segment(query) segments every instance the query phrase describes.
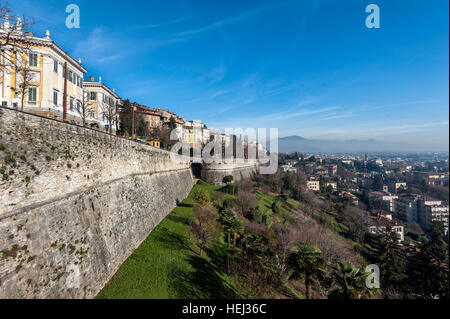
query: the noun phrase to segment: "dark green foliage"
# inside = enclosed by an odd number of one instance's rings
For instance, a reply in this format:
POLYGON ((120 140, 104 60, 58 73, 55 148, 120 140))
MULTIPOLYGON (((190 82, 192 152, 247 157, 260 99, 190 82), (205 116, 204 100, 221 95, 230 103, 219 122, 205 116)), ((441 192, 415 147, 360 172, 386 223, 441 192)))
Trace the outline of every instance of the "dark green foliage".
POLYGON ((224 198, 222 205, 223 209, 233 209, 236 205, 236 198, 229 196, 228 196, 224 198))
POLYGON ((120 111, 119 114, 120 124, 119 133, 123 135, 123 134, 128 133, 126 134, 131 135, 132 119, 132 107, 130 102, 128 99, 124 101, 123 106, 120 111))
POLYGON ((264 298, 270 298, 275 288, 279 286, 281 282, 279 265, 278 260, 274 253, 267 249, 268 244, 268 240, 264 235, 245 234, 241 242, 241 249, 239 253, 233 255, 230 268, 230 273, 233 277, 235 282, 236 288, 240 297, 245 299, 264 298))
POLYGON ((318 247, 308 243, 299 243, 292 251, 287 260, 288 266, 292 271, 290 278, 296 280, 304 279, 306 290, 306 298, 311 300, 311 286, 316 282, 323 282, 325 279, 325 273, 326 263, 322 257, 322 253, 318 247))
POLYGON ((273 213, 278 214, 281 212, 281 206, 282 206, 281 202, 277 200, 278 201, 275 201, 272 205, 271 210, 272 208, 273 213))
POLYGON ((380 274, 381 288, 385 291, 393 290, 398 291, 404 291, 403 286, 406 275, 406 256, 398 241, 398 235, 388 226, 380 235, 374 236, 371 245, 367 247, 369 252, 368 258, 370 262, 377 265, 380 269, 380 274))
POLYGON ((218 222, 222 225, 228 244, 230 244, 232 240, 235 247, 237 238, 239 238, 243 232, 242 221, 238 218, 233 210, 229 209, 226 209, 219 212, 218 222))
POLYGON ((327 296, 331 299, 360 299, 365 297, 370 296, 370 292, 366 287, 365 281, 367 274, 362 270, 356 267, 350 263, 342 263, 338 262, 334 268, 332 278, 337 287, 327 296))
POLYGON ((373 190, 380 191, 382 190, 383 185, 384 181, 382 176, 380 175, 382 174, 376 174, 374 178, 374 180, 372 186, 373 190))
POLYGON ((412 274, 410 283, 412 291, 421 298, 430 299, 437 297, 441 299, 449 299, 449 267, 448 244, 444 243, 442 225, 435 223, 430 234, 429 240, 422 240, 420 246, 420 253, 413 259, 412 274))

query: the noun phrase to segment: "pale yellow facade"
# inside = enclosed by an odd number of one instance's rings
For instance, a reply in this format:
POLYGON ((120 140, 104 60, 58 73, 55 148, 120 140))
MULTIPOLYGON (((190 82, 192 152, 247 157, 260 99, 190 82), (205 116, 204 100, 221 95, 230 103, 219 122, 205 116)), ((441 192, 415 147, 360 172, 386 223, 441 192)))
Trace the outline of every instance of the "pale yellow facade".
POLYGON ((29 112, 61 119, 63 114, 64 93, 66 93, 67 109, 67 120, 72 120, 80 118, 77 109, 83 98, 83 77, 87 70, 77 61, 59 47, 55 42, 50 39, 50 32, 46 31, 46 37, 37 37, 30 33, 14 32, 7 30, 4 24, 0 30, 0 41, 5 43, 7 36, 11 39, 9 46, 5 46, 1 53, 1 60, 6 69, 0 71, 0 102, 2 106, 17 108, 29 112), (24 85, 23 73, 28 74, 25 95, 21 92, 20 87, 24 85))

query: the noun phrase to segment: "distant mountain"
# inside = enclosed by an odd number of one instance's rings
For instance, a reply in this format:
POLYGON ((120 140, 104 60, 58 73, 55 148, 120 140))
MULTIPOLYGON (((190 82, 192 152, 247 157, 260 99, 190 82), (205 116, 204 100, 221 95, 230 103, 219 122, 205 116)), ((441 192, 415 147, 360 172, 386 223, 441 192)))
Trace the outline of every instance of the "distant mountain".
POLYGON ((279 138, 278 143, 279 152, 287 153, 294 152, 323 153, 349 153, 372 152, 408 152, 431 151, 442 151, 442 150, 433 145, 426 145, 419 147, 414 145, 403 143, 385 142, 372 139, 363 140, 351 139, 343 141, 335 140, 309 139, 299 136, 290 136, 279 138))

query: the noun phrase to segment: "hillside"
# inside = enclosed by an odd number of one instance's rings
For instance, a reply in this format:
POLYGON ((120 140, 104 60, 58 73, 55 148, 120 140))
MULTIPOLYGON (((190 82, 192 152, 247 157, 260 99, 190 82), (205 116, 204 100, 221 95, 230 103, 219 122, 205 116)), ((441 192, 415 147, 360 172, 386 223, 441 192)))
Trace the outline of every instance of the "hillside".
MULTIPOLYGON (((312 210, 308 204, 289 199, 283 200, 276 194, 259 188, 257 184, 247 181, 223 187, 215 187, 200 181, 193 188, 189 197, 162 221, 142 244, 122 265, 112 279, 96 297, 102 299, 129 298, 179 298, 183 299, 198 298, 305 298, 305 281, 289 280, 288 270, 284 264, 289 253, 298 241, 309 242, 318 246, 323 253, 323 257, 330 265, 342 260, 361 265, 362 258, 354 251, 352 242, 304 212, 312 210), (216 229, 207 239, 205 247, 200 251, 198 236, 202 237, 208 229, 216 229), (260 261, 265 265, 272 265, 272 268, 261 268, 258 263, 246 262, 250 260, 260 261), (236 226, 232 232, 227 225, 226 218, 236 226), (205 200, 199 195, 206 192, 209 198, 205 200), (193 228, 200 221, 203 228, 193 228), (224 216, 227 211, 233 211, 232 215, 224 216), (200 216, 208 216, 209 220, 200 216)), ((315 298, 326 298, 326 291, 314 288, 311 295, 315 298)))

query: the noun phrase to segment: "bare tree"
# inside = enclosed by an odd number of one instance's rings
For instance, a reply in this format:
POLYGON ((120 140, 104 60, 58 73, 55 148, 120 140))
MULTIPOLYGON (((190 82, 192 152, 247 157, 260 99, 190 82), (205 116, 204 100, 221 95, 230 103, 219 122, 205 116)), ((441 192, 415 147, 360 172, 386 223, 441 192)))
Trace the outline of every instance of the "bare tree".
POLYGON ((107 102, 100 102, 102 114, 108 123, 109 127, 108 128, 109 133, 111 134, 112 132, 112 125, 113 123, 116 119, 118 113, 117 112, 117 105, 109 101, 107 102))
POLYGON ((274 249, 277 255, 279 262, 279 266, 281 275, 284 276, 287 272, 287 259, 292 249, 299 240, 299 237, 297 232, 294 228, 285 226, 280 223, 275 223, 273 229, 274 227, 274 233, 277 234, 276 239, 274 246, 274 249))
POLYGON ((0 0, 0 20, 2 22, 0 26, 0 52, 2 52, 2 57, 0 60, 0 66, 5 72, 10 73, 14 72, 17 76, 15 86, 11 88, 21 97, 21 110, 23 110, 25 98, 33 79, 34 74, 28 63, 30 59, 31 45, 27 40, 27 33, 23 34, 34 24, 34 20, 19 16, 12 13, 6 1, 0 0), (10 24, 10 20, 16 21, 16 24, 10 24))
POLYGON ((246 217, 251 211, 251 210, 257 206, 257 202, 254 194, 253 194, 249 192, 239 192, 237 196, 237 206, 238 210, 242 216, 246 217))
POLYGON ((81 118, 82 118, 83 126, 86 126, 86 120, 90 112, 93 111, 92 108, 92 107, 89 102, 89 94, 87 91, 83 90, 82 95, 82 99, 76 109, 81 118))
MULTIPOLYGON (((13 14, 6 1, 0 0, 0 21, 3 21, 0 25, 0 51, 4 52, 7 51, 12 52, 21 51, 24 49, 26 36, 25 34, 31 26, 35 24, 34 20, 26 17, 13 14), (10 24, 10 20, 16 21, 16 24, 10 24)), ((7 54, 3 54, 3 57, 0 61, 0 66, 7 70, 12 67, 16 67, 18 62, 14 55, 7 54)))
POLYGON ((210 207, 204 206, 194 206, 194 217, 191 222, 191 231, 193 235, 194 233, 196 243, 200 250, 200 256, 202 256, 204 250, 211 241, 216 238, 218 233, 217 228, 217 224, 215 219, 215 215, 213 211, 210 207))
POLYGON ((169 149, 171 144, 170 136, 171 130, 169 126, 165 124, 161 126, 153 128, 150 131, 150 136, 155 139, 160 141, 165 149, 169 149))
POLYGON ((21 111, 23 111, 25 100, 27 93, 29 93, 29 99, 28 99, 30 102, 31 93, 30 95, 29 90, 32 84, 34 76, 34 72, 29 68, 26 65, 26 61, 23 61, 23 65, 19 66, 16 67, 18 77, 17 78, 17 84, 15 88, 15 93, 19 96, 21 97, 21 111))

